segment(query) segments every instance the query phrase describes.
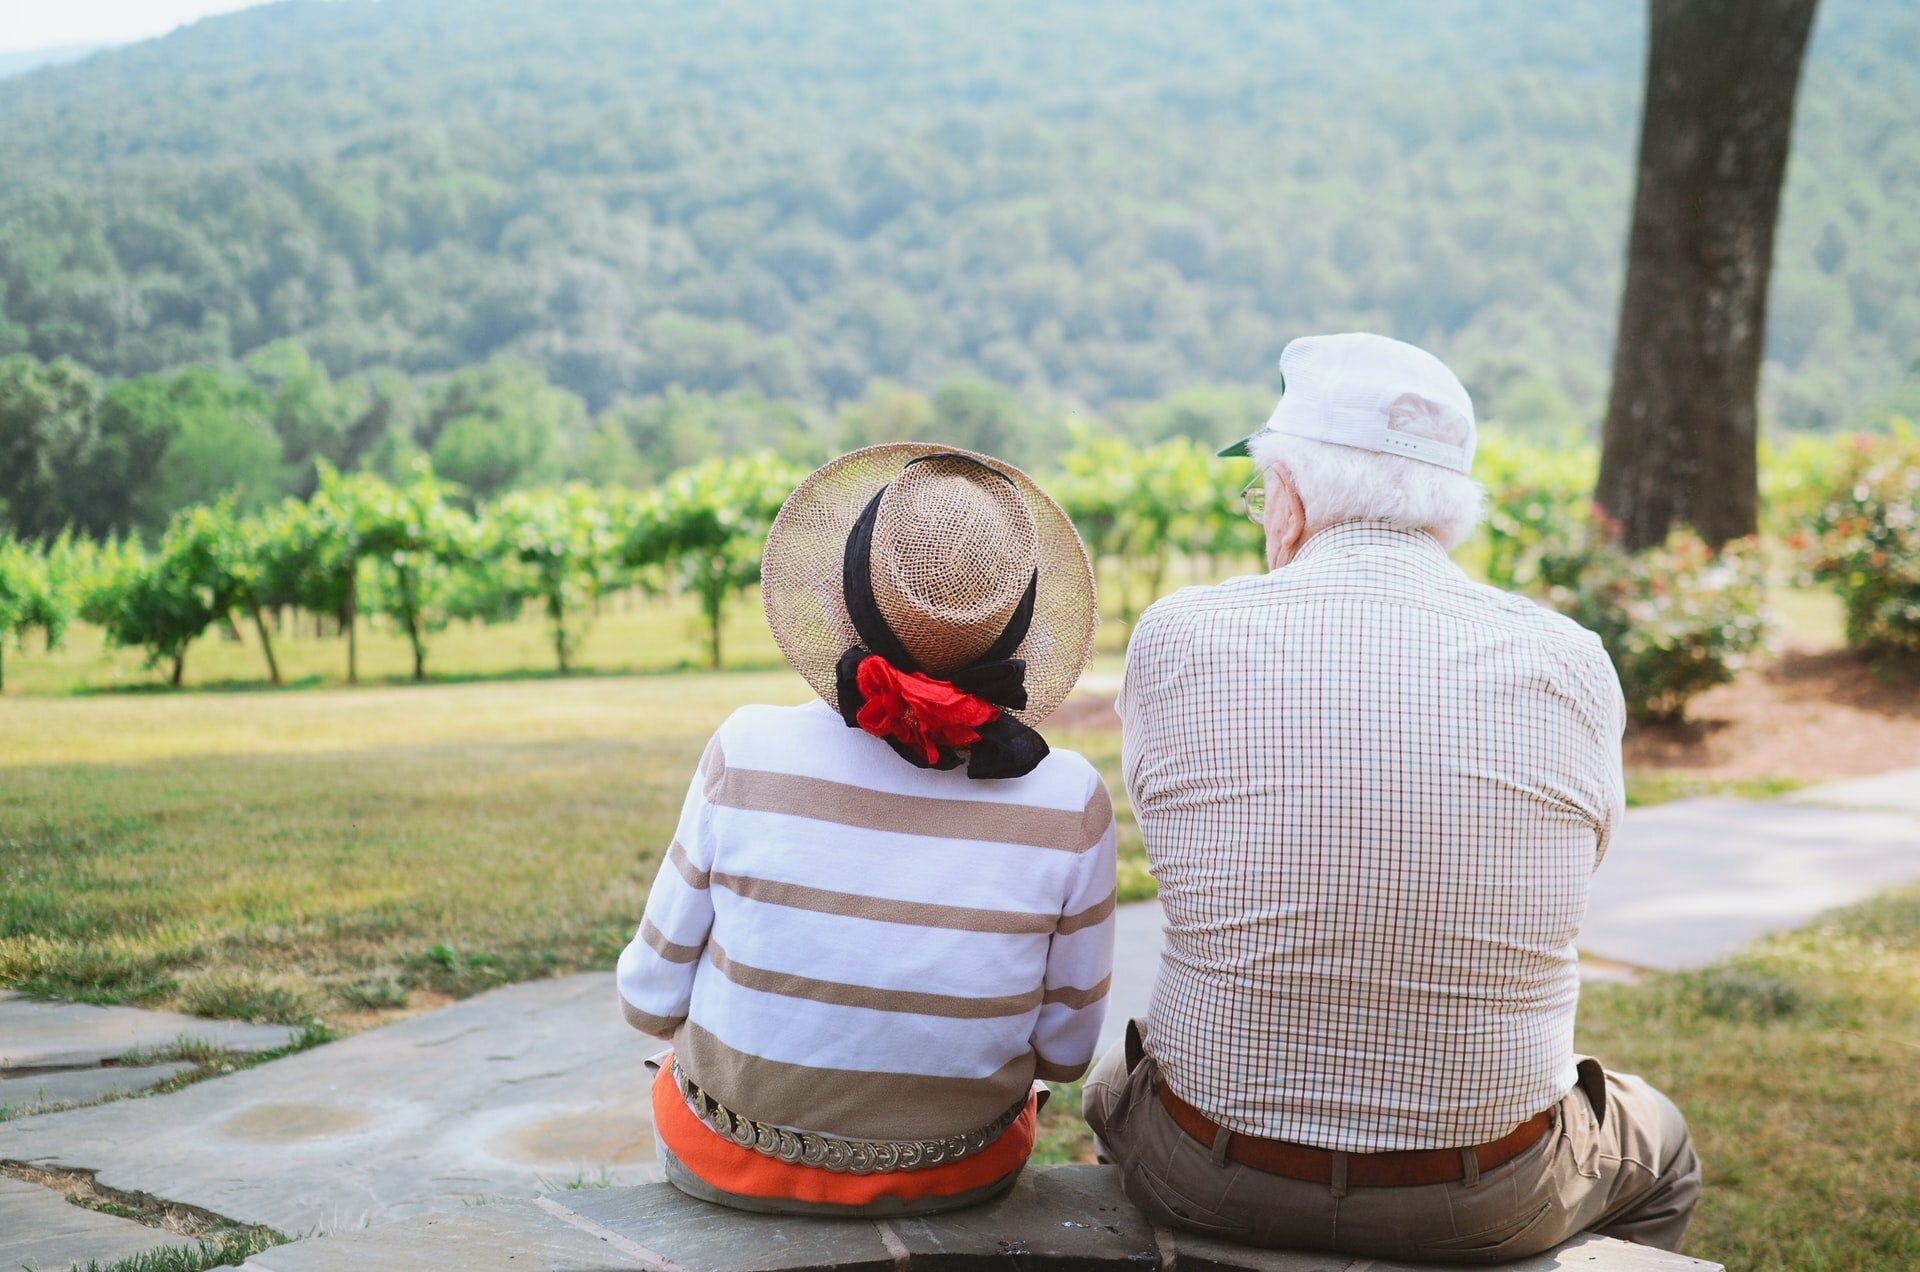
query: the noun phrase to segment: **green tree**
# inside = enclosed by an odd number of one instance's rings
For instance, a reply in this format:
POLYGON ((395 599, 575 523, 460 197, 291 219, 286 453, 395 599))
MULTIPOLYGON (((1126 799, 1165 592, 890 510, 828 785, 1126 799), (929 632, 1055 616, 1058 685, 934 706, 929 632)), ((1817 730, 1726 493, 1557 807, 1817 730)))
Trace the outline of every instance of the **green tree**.
POLYGON ((187 649, 210 625, 228 618, 247 598, 250 573, 244 540, 229 503, 183 509, 170 523, 154 555, 144 558, 133 552, 122 559, 120 568, 99 572, 89 614, 104 627, 111 644, 144 647, 149 667, 170 663, 169 685, 181 687, 187 649))
POLYGON ((205 368, 191 368, 174 376, 145 377, 118 385, 108 392, 104 411, 122 422, 116 429, 132 438, 166 438, 150 475, 128 474, 137 483, 133 503, 138 527, 152 529, 165 526, 179 510, 228 498, 237 511, 249 512, 268 505, 280 491, 281 447, 269 421, 269 399, 258 387, 205 368))
POLYGON ((476 499, 487 499, 511 489, 555 481, 565 473, 571 453, 586 439, 587 419, 584 404, 571 392, 551 386, 537 371, 513 362, 496 362, 454 375, 439 390, 427 416, 428 448, 437 471, 472 493, 476 499))
POLYGON ((927 440, 935 434, 934 408, 923 394, 891 382, 877 381, 868 386, 861 398, 842 407, 838 419, 838 444, 843 451, 884 443, 927 440))
POLYGON ((4 688, 4 647, 9 638, 24 652, 28 633, 37 627, 43 633, 45 648, 50 651, 58 646, 71 615, 70 598, 55 576, 49 554, 0 531, 0 689, 4 688))
POLYGON ((628 552, 629 561, 644 558, 646 550, 665 546, 679 570, 680 582, 696 595, 707 627, 709 666, 719 670, 723 660, 721 633, 727 603, 736 592, 758 584, 766 534, 783 503, 805 472, 766 454, 705 462, 677 474, 662 488, 657 521, 628 540, 645 546, 628 552))
POLYGON ((473 526, 471 520, 448 501, 459 489, 440 480, 425 459, 415 462, 410 481, 398 487, 375 481, 354 487, 351 511, 355 561, 370 561, 377 569, 370 597, 373 609, 394 621, 407 634, 413 658, 413 680, 426 680, 426 636, 445 627, 451 616, 444 602, 450 572, 473 559, 473 526))
POLYGON ((558 672, 567 674, 588 626, 592 605, 618 578, 621 544, 608 499, 582 484, 573 484, 560 491, 513 492, 483 510, 483 555, 516 563, 528 572, 530 592, 541 600, 552 638, 558 672))
POLYGON ((268 396, 268 420, 281 449, 280 488, 301 499, 310 496, 318 487, 318 462, 325 461, 338 466, 349 462, 349 433, 370 408, 366 394, 350 383, 336 383, 303 346, 289 339, 264 346, 248 356, 243 367, 248 378, 268 396))
POLYGON ((91 472, 100 459, 101 441, 96 413, 100 389, 97 379, 87 369, 66 358, 45 364, 25 354, 0 359, 0 514, 21 536, 49 539, 68 526, 94 531, 88 497, 91 472))

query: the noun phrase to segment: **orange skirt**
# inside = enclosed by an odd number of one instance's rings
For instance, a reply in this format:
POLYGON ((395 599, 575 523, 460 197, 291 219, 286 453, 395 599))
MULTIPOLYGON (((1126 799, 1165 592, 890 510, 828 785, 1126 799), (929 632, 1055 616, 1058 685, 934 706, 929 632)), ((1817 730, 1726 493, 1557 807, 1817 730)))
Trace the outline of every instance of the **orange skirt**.
POLYGON ((714 1189, 743 1196, 848 1206, 866 1205, 887 1197, 904 1202, 961 1194, 988 1186, 1025 1164, 1033 1148, 1038 1114, 1032 1095, 1018 1118, 991 1144, 977 1154, 954 1162, 908 1171, 853 1175, 780 1160, 739 1145, 698 1119, 681 1094, 669 1064, 662 1063, 651 1089, 655 1128, 666 1146, 689 1172, 714 1189))

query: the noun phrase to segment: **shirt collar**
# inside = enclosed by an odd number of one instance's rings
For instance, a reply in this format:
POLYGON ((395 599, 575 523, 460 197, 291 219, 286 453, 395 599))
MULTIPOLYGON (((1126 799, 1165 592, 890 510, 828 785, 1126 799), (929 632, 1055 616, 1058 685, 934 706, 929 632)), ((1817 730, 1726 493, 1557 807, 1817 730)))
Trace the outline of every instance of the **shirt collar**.
POLYGON ((1432 563, 1452 564, 1448 553, 1431 534, 1423 530, 1408 530, 1382 518, 1360 518, 1334 523, 1312 534, 1300 547, 1287 568, 1316 560, 1330 563, 1370 549, 1382 549, 1394 553, 1405 553, 1430 558, 1432 563))

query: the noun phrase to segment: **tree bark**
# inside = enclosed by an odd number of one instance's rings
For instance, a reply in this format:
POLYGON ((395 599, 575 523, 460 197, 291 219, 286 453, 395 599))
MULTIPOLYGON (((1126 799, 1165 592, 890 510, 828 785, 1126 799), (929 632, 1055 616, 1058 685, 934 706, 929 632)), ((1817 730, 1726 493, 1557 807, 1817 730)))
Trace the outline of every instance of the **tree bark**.
POLYGON ((350 569, 346 590, 346 600, 344 610, 344 622, 348 648, 348 680, 350 684, 357 684, 357 561, 350 569))
POLYGON ((283 683, 277 663, 270 633, 261 610, 257 607, 251 607, 252 616, 269 670, 271 683, 277 687, 283 683))
POLYGON ((1661 542, 1675 523, 1687 523, 1716 546, 1757 529, 1757 393, 1774 237, 1800 69, 1818 0, 1650 0, 1650 39, 1638 178, 1596 501, 1624 527, 1625 546, 1636 550, 1661 542))
POLYGON ((182 686, 184 667, 185 651, 183 649, 174 656, 170 677, 170 686, 176 690, 182 686))
POLYGON ((550 622, 552 630, 559 674, 565 676, 570 674, 568 654, 568 634, 566 628, 566 616, 564 602, 557 593, 549 592, 547 602, 550 622))

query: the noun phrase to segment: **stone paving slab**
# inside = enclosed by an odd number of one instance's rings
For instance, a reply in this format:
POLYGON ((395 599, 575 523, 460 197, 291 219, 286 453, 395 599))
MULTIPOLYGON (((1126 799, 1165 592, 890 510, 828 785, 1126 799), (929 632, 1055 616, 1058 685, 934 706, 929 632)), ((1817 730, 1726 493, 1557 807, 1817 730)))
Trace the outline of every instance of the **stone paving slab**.
MULTIPOLYGON (((799 1218, 742 1213, 690 1199, 664 1184, 577 1192, 408 1220, 355 1233, 300 1242, 258 1255, 244 1266, 259 1272, 398 1272, 425 1267, 500 1272, 536 1266, 643 1268, 656 1272, 796 1272, 800 1269, 834 1269, 838 1272, 892 1272, 913 1268, 1001 1267, 1087 1271, 1100 1267, 1212 1272, 1430 1272, 1431 1266, 1312 1253, 1262 1251, 1154 1227, 1126 1200, 1112 1167, 1059 1166, 1028 1169, 1010 1195, 984 1206, 917 1219, 853 1220, 799 1218)), ((1586 1235, 1552 1253, 1502 1265, 1516 1272, 1579 1269, 1583 1272, 1709 1272, 1720 1265, 1586 1235)))
POLYGON ((1830 807, 1898 812, 1920 817, 1920 768, 1845 781, 1825 783, 1794 792, 1784 798, 1790 803, 1830 807))
POLYGON ((871 1221, 854 1219, 814 1219, 748 1214, 692 1199, 663 1183, 633 1188, 573 1192, 545 1199, 551 1208, 563 1207, 579 1221, 590 1223, 656 1258, 688 1270, 722 1265, 732 1272, 774 1272, 781 1269, 821 1267, 851 1272, 889 1272, 896 1266, 899 1243, 871 1221))
POLYGON ((611 975, 592 973, 499 989, 463 1003, 164 1095, 0 1123, 0 1160, 97 1170, 100 1184, 196 1206, 226 1218, 294 1233, 348 1229, 488 1196, 522 1196, 581 1178, 620 1184, 655 1179, 642 1059, 653 1049, 621 1019, 611 975))
POLYGON ((30 1182, 0 1176, 0 1268, 33 1272, 63 1272, 76 1262, 83 1267, 92 1259, 105 1265, 168 1246, 193 1246, 192 1239, 154 1229, 131 1220, 73 1205, 55 1191, 30 1182))
POLYGON ((628 1252, 617 1238, 569 1223, 534 1200, 515 1200, 420 1216, 368 1229, 294 1242, 253 1257, 242 1266, 255 1272, 418 1272, 530 1272, 534 1269, 587 1269, 659 1271, 659 1264, 628 1252))
POLYGON ((175 1062, 144 1066, 125 1066, 32 1072, 21 1074, 0 1073, 0 1107, 14 1117, 50 1105, 89 1103, 116 1092, 133 1094, 195 1068, 191 1063, 175 1062))
POLYGON ((8 1069, 92 1066, 138 1050, 153 1051, 173 1046, 184 1035, 231 1051, 254 1052, 282 1046, 298 1031, 286 1025, 261 1025, 194 1017, 171 1012, 75 1003, 37 1001, 12 991, 0 991, 0 1073, 8 1069))
POLYGON ((1579 941, 1583 951, 1636 966, 1670 970, 1703 966, 1770 932, 1801 926, 1829 908, 1856 902, 1886 888, 1920 879, 1920 821, 1903 815, 1700 798, 1632 811, 1593 879, 1587 919, 1579 941))

